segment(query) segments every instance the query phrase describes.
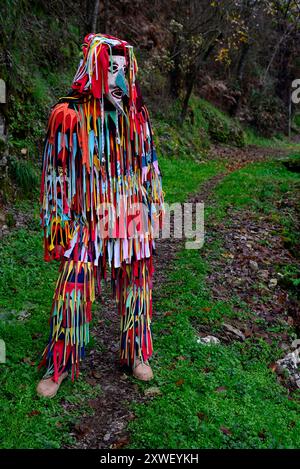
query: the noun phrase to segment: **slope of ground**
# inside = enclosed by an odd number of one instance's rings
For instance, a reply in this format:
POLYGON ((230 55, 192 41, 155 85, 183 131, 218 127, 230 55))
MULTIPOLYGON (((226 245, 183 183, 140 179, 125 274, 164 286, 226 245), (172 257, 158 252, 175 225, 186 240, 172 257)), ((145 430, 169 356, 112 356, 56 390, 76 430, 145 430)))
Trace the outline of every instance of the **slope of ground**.
POLYGON ((294 257, 296 218, 298 214, 295 196, 299 181, 298 175, 287 170, 279 160, 292 150, 286 143, 283 149, 248 147, 213 147, 197 155, 199 126, 197 122, 187 136, 188 122, 181 133, 166 122, 157 126, 157 139, 163 176, 167 202, 205 201, 206 242, 202 250, 186 250, 181 239, 158 240, 155 258, 153 331, 155 351, 152 361, 155 377, 152 383, 139 383, 117 367, 119 321, 109 288, 103 288, 103 297, 93 305, 92 339, 79 382, 66 382, 55 399, 50 402, 36 398, 35 387, 39 377, 36 371, 37 362, 48 337, 47 323, 57 274, 57 264, 45 264, 42 260, 42 237, 38 224, 38 205, 20 202, 15 207, 7 208, 7 216, 12 212, 18 223, 5 230, 1 246, 1 312, 0 335, 7 343, 7 363, 0 371, 2 394, 0 398, 1 420, 0 446, 4 448, 41 448, 70 447, 83 448, 132 447, 299 447, 299 424, 297 394, 283 376, 278 383, 272 363, 284 354, 297 332, 297 300, 293 288, 297 283, 298 261, 294 257), (205 347, 197 343, 197 338, 210 333, 221 339, 220 346, 205 347), (241 341, 223 322, 237 328, 246 339, 241 341), (263 262, 273 256, 275 261, 266 266, 263 262), (166 429, 162 438, 159 432, 160 427, 166 429), (278 282, 281 273, 287 282, 278 282))
MULTIPOLYGON (((190 202, 204 201, 208 207, 206 247, 197 253, 185 251, 182 240, 172 238, 158 241, 158 254, 155 258, 154 301, 156 308, 154 327, 157 346, 152 361, 156 375, 152 384, 139 384, 119 370, 115 376, 116 363, 112 353, 103 352, 112 341, 112 336, 117 339, 117 316, 109 337, 106 327, 96 329, 97 342, 102 344, 100 352, 92 352, 96 374, 92 369, 89 373, 102 383, 103 394, 92 402, 94 414, 75 426, 73 433, 77 440, 75 448, 136 447, 153 448, 182 447, 295 447, 299 444, 294 427, 300 424, 297 417, 297 393, 286 379, 274 376, 274 360, 289 350, 296 331, 287 316, 292 304, 295 317, 296 307, 288 292, 274 281, 275 273, 271 271, 280 262, 281 268, 293 264, 299 271, 299 264, 280 241, 280 222, 275 226, 254 210, 245 207, 237 212, 227 209, 228 199, 218 196, 222 186, 231 185, 227 196, 234 192, 230 175, 239 179, 240 168, 255 174, 255 164, 261 165, 262 188, 265 183, 265 174, 272 170, 268 180, 275 192, 280 184, 296 184, 299 179, 281 169, 280 163, 270 162, 270 154, 282 157, 281 152, 249 149, 233 159, 227 159, 224 171, 207 180, 199 192, 189 197, 190 202), (212 334, 221 340, 221 345, 210 348, 196 344, 196 338, 212 334), (268 403, 265 411, 250 421, 253 411, 259 409, 258 398, 265 393, 268 403), (270 411, 292 428, 287 433, 273 427, 275 420, 270 411), (262 265, 267 258, 269 270, 250 267, 250 276, 248 264, 257 258, 262 265), (232 405, 234 399, 234 417, 227 414, 232 405), (226 209, 226 224, 219 211, 226 209), (246 410, 241 414, 245 399, 249 401, 246 410), (264 247, 266 235, 272 238, 264 247), (259 283, 262 274, 267 285, 259 283), (206 403, 205 398, 212 404, 212 412, 206 403), (267 314, 269 305, 273 305, 272 313, 267 314), (165 428, 163 436, 159 428, 165 428)), ((112 310, 103 304, 101 315, 111 324, 112 310)), ((266 209, 273 198, 269 196, 257 210, 266 209)), ((252 191, 250 181, 244 185, 252 191)), ((283 200, 287 191, 283 189, 283 200)), ((254 195, 253 201, 259 202, 254 195)))
MULTIPOLYGON (((299 262, 287 248, 280 234, 283 230, 292 237, 299 215, 296 193, 299 189, 299 175, 290 173, 274 158, 252 163, 250 151, 247 165, 228 174, 216 185, 206 203, 206 243, 200 252, 182 249, 178 252, 167 282, 157 293, 157 317, 155 325, 157 354, 154 361, 155 381, 150 386, 155 389, 146 405, 137 404, 132 407, 136 416, 129 424, 131 437, 128 448, 299 448, 299 390, 284 376, 276 374, 275 361, 293 349, 292 342, 297 337, 296 318, 299 314, 299 303, 294 289, 286 289, 286 284, 274 281, 291 275, 296 287, 300 269, 299 262), (212 334, 221 341, 216 345, 200 345, 196 339, 212 334), (286 202, 291 211, 288 216, 281 208, 286 202)), ((191 200, 203 200, 202 192, 191 200)), ((141 392, 147 393, 148 386, 142 385, 141 392)))

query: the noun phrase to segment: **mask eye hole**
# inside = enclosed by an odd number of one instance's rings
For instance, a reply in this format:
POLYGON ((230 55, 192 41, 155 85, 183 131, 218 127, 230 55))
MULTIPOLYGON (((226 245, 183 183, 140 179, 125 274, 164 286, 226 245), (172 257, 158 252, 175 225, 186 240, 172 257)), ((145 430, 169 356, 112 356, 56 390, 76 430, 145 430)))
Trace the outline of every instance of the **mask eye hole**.
POLYGON ((119 67, 117 63, 115 62, 113 62, 112 66, 112 70, 114 74, 118 71, 119 67))

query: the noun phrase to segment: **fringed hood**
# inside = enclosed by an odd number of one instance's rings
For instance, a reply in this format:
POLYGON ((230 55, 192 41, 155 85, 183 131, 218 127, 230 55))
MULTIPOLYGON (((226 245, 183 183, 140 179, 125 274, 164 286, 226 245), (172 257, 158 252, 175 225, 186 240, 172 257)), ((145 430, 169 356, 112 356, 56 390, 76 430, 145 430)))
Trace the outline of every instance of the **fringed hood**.
POLYGON ((127 72, 129 108, 133 113, 136 106, 137 93, 136 86, 137 62, 133 51, 133 47, 123 40, 108 35, 98 34, 89 34, 85 36, 82 48, 83 57, 81 60, 73 81, 72 88, 81 94, 91 94, 95 98, 102 99, 106 96, 119 110, 123 111, 118 104, 111 97, 109 90, 109 72, 113 73, 113 60, 114 56, 124 56, 127 72))

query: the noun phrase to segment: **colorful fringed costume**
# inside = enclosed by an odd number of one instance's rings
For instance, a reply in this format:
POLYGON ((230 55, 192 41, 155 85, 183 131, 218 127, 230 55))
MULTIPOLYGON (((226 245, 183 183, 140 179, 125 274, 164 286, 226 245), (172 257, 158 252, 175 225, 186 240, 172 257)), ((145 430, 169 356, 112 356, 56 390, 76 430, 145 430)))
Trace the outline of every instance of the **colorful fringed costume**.
POLYGON ((60 270, 54 294, 50 318, 50 336, 39 366, 47 366, 46 377, 51 375, 56 382, 63 371, 72 369, 72 379, 79 374, 79 365, 84 355, 85 347, 89 340, 89 324, 91 320, 91 308, 97 294, 101 294, 101 279, 107 280, 107 271, 109 266, 113 296, 116 300, 120 317, 120 362, 132 366, 137 358, 145 362, 153 353, 151 329, 152 309, 152 278, 154 271, 152 256, 155 251, 155 238, 163 224, 164 206, 164 193, 162 189, 162 175, 158 163, 148 111, 143 102, 136 79, 137 65, 132 46, 126 42, 108 35, 90 34, 85 37, 83 48, 83 56, 73 81, 72 89, 68 96, 60 100, 51 110, 44 147, 40 197, 41 220, 44 236, 44 261, 61 260, 60 270))

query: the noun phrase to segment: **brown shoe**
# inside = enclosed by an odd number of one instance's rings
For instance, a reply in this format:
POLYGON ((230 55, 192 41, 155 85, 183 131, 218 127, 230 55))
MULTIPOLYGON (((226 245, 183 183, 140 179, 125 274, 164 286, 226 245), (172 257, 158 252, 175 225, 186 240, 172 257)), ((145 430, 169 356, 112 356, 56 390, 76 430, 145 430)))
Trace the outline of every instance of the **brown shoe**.
POLYGON ((153 373, 151 368, 148 362, 148 360, 143 363, 138 359, 136 359, 136 363, 133 368, 133 375, 134 377, 143 381, 148 381, 152 379, 153 377, 153 373))
POLYGON ((59 388, 63 380, 68 376, 68 372, 66 371, 59 376, 57 384, 52 378, 52 377, 44 379, 41 380, 38 384, 36 390, 38 395, 42 397, 52 398, 56 395, 59 388))

